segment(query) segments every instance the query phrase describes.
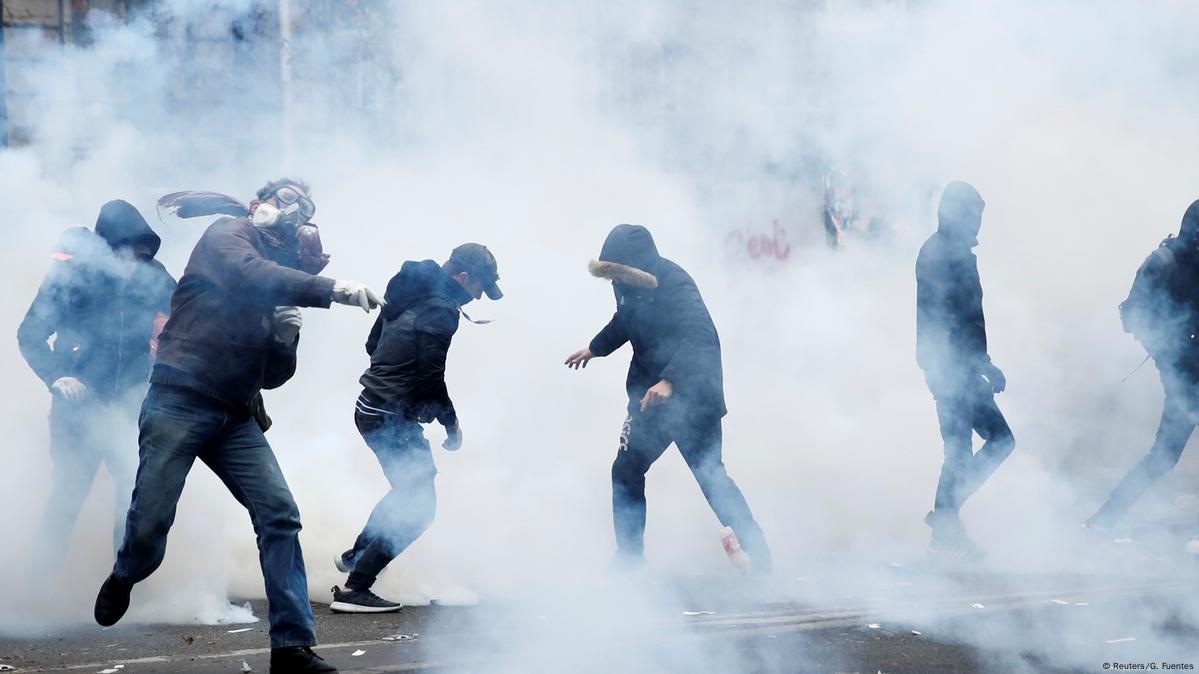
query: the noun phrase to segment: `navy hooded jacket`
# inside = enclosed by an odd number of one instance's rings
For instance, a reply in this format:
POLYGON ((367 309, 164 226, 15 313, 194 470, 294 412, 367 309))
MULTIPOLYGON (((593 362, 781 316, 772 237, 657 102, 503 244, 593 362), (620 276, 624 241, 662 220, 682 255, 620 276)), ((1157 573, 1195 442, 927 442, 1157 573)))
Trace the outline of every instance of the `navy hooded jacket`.
POLYGON ((692 277, 677 264, 659 255, 651 234, 645 227, 623 224, 612 230, 605 241, 598 261, 591 264, 592 275, 612 280, 617 309, 611 320, 592 340, 589 347, 595 356, 607 356, 627 342, 632 344, 633 354, 626 381, 629 414, 637 413, 641 399, 649 388, 664 378, 673 385, 672 399, 682 406, 690 417, 726 415, 719 336, 706 306, 692 277))
POLYGON ((169 314, 169 302, 176 283, 160 262, 152 258, 159 250, 160 240, 133 205, 119 200, 103 205, 93 232, 83 227, 66 230, 53 256, 54 262, 18 329, 18 343, 23 357, 48 387, 61 377, 75 377, 87 387, 89 395, 101 400, 118 398, 137 386, 145 383, 150 372, 155 323, 169 314), (115 250, 139 242, 149 249, 151 259, 133 259, 115 250), (53 346, 48 341, 54 335, 53 346))

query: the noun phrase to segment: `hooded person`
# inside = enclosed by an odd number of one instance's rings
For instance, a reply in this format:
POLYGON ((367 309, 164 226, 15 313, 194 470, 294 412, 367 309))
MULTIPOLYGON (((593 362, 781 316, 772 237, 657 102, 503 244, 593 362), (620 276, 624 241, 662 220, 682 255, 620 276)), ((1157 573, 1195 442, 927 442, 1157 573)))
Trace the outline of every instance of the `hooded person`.
POLYGON ((917 296, 917 358, 935 402, 944 448, 944 461, 934 500, 934 508, 924 519, 932 529, 931 551, 971 554, 976 551, 958 515, 963 504, 1014 450, 1014 436, 993 397, 1006 387, 1006 378, 989 356, 982 303, 983 295, 974 249, 985 204, 973 186, 956 180, 945 187, 938 210, 938 229, 922 246, 916 264, 917 296), (973 432, 977 432, 985 441, 977 453, 973 451, 973 432))
POLYGON ((302 271, 301 233, 315 211, 307 185, 291 178, 267 183, 241 216, 220 218, 208 227, 194 248, 171 301, 172 312, 159 338, 158 354, 140 417, 139 464, 124 537, 112 572, 101 588, 95 603, 95 620, 105 627, 116 623, 127 610, 133 585, 149 577, 164 559, 167 537, 188 472, 197 458, 206 464, 248 511, 256 534, 269 609, 272 672, 336 672, 310 649, 316 639, 299 536, 301 526, 298 510, 265 434, 270 422, 263 408, 261 390, 281 387, 295 372, 301 319, 298 307, 329 307, 333 301, 369 310, 384 303, 364 284, 337 280, 302 271))
POLYGON ((1119 483, 1102 506, 1085 524, 1088 529, 1107 535, 1128 510, 1148 488, 1176 465, 1199 420, 1199 347, 1195 337, 1199 332, 1199 200, 1195 200, 1185 211, 1178 236, 1169 236, 1147 257, 1138 270, 1128 297, 1119 307, 1124 329, 1139 341, 1156 364, 1165 394, 1163 410, 1154 441, 1148 453, 1119 483))
POLYGON ((722 420, 727 412, 724 396, 720 344, 715 326, 693 279, 681 266, 659 255, 651 234, 647 228, 622 223, 609 232, 597 260, 589 265, 592 275, 612 282, 617 312, 586 348, 568 356, 566 366, 573 368, 585 367, 592 358, 607 356, 629 342, 633 353, 626 380, 627 414, 612 470, 613 510, 618 567, 635 567, 644 562, 644 531, 646 519, 645 474, 672 443, 677 446, 722 526, 730 527, 751 561, 752 572, 766 574, 772 570, 771 554, 765 538, 739 488, 727 473, 722 460, 722 420))
POLYGON ((93 230, 74 228, 66 231, 52 256, 52 264, 16 333, 23 357, 52 394, 50 417, 50 452, 53 463, 52 487, 38 528, 31 565, 39 573, 61 567, 71 532, 102 462, 115 482, 114 551, 121 542, 136 456, 129 446, 136 434, 135 416, 148 379, 158 331, 166 317, 175 281, 155 256, 161 241, 134 206, 117 199, 102 206, 93 230))
POLYGON ((430 526, 436 513, 435 463, 421 424, 437 421, 445 428, 447 437, 442 447, 455 452, 462 445, 462 431, 444 379, 448 352, 464 305, 486 294, 492 301, 502 298, 496 257, 483 245, 468 242, 454 249, 448 260, 439 266, 434 260, 406 261, 388 284, 384 297, 387 303, 370 332, 365 347, 371 363, 360 379, 363 389, 355 404, 355 423, 368 447, 374 452, 392 489, 378 502, 352 548, 334 560, 338 570, 349 574, 344 590, 334 586, 331 610, 342 613, 374 613, 398 611, 402 605, 378 597, 371 589, 380 573, 430 526))

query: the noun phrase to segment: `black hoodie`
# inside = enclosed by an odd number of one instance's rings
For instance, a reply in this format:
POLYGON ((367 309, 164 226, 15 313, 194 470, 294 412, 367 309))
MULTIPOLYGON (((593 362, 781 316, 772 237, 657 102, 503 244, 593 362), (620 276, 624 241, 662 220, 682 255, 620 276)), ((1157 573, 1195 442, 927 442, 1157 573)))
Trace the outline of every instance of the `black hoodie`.
POLYGON ((93 232, 81 227, 66 231, 52 257, 54 261, 17 332, 20 351, 36 374, 50 387, 56 379, 67 376, 78 378, 88 389, 88 395, 98 399, 112 399, 147 381, 151 360, 151 342, 156 318, 169 314, 169 302, 176 282, 157 260, 134 260, 117 254, 114 250, 143 240, 155 255, 161 241, 132 204, 117 200, 103 205, 93 232), (55 334, 53 348, 47 341, 55 334))
POLYGON ((980 374, 988 361, 985 322, 982 305, 983 293, 977 267, 977 259, 971 249, 976 246, 984 202, 973 187, 963 182, 952 182, 944 190, 938 211, 938 230, 922 246, 916 264, 917 296, 917 362, 926 373, 958 379, 980 374))
POLYGON ((662 379, 670 381, 673 387, 672 403, 683 407, 689 417, 722 416, 726 413, 719 336, 694 280, 679 265, 659 255, 650 232, 645 227, 623 224, 612 230, 603 244, 599 261, 591 264, 592 274, 613 281, 617 310, 609 323, 595 336, 589 347, 595 356, 607 356, 627 342, 632 342, 633 355, 626 382, 629 414, 638 412, 640 401, 648 389, 662 379))
POLYGON ((404 262, 399 272, 389 281, 385 294, 386 304, 374 324, 365 346, 372 362, 360 379, 366 397, 373 403, 413 421, 427 423, 435 419, 447 427, 457 424, 456 413, 445 383, 445 367, 449 347, 458 327, 460 307, 470 301, 471 297, 454 278, 432 260, 404 262))

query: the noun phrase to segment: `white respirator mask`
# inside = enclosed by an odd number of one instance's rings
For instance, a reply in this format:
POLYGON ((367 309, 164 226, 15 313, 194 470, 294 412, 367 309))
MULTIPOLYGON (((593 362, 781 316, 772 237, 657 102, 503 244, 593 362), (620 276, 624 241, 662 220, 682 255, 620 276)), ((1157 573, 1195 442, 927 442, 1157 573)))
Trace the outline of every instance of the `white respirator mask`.
POLYGON ((280 219, 282 214, 278 208, 269 203, 263 202, 258 204, 252 216, 252 224, 257 227, 270 227, 276 224, 280 219))

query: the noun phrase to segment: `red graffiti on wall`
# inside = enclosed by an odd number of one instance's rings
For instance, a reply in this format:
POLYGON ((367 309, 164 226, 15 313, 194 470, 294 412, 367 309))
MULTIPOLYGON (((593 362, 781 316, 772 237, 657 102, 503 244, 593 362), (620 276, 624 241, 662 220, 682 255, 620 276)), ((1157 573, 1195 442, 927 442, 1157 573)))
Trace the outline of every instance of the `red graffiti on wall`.
POLYGON ((726 250, 730 255, 738 257, 745 255, 754 260, 770 259, 785 260, 789 258, 792 248, 787 239, 787 231, 776 218, 772 223, 770 233, 755 233, 751 228, 738 229, 731 231, 726 238, 725 243, 726 250))

